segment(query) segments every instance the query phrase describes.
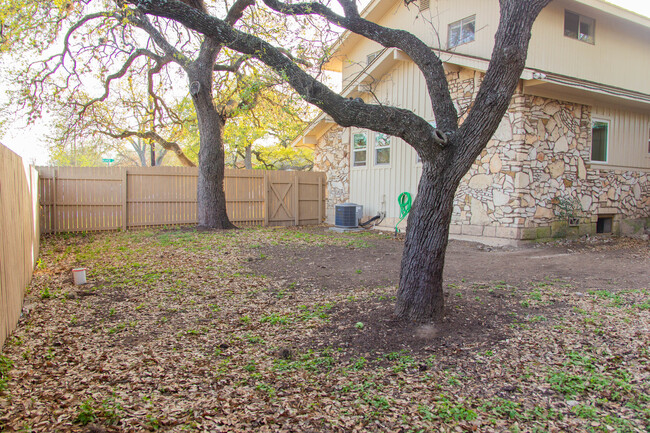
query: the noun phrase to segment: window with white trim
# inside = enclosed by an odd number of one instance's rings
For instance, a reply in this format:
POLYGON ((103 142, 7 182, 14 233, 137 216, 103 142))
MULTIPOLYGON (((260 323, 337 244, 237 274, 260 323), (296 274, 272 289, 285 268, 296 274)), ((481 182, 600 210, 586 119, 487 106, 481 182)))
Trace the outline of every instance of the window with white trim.
POLYGON ((375 133, 375 165, 386 165, 390 163, 390 149, 391 139, 389 135, 381 133, 375 133))
POLYGON ((361 167, 366 166, 367 152, 367 132, 362 132, 360 133, 355 133, 353 136, 353 167, 361 167))
POLYGON ((450 24, 448 30, 448 48, 453 48, 457 46, 471 42, 475 40, 475 15, 468 17, 450 24))
POLYGON ((591 162, 607 162, 608 154, 609 128, 609 121, 605 120, 595 119, 592 122, 592 132, 591 155, 591 162))
POLYGON ((591 18, 566 10, 565 11, 564 34, 567 38, 568 37, 582 41, 591 44, 595 44, 595 20, 591 18))

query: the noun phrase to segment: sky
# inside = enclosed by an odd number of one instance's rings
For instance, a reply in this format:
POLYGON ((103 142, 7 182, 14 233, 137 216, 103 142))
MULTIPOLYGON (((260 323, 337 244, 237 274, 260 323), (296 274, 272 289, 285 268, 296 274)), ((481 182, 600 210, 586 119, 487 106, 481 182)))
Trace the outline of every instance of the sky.
MULTIPOLYGON (((21 156, 25 162, 40 165, 47 165, 49 158, 45 135, 47 126, 42 123, 27 129, 14 126, 10 126, 8 131, 4 136, 0 137, 0 142, 21 156)), ((611 3, 650 18, 650 0, 607 0, 611 3)), ((1 95, 0 100, 5 100, 1 95)))

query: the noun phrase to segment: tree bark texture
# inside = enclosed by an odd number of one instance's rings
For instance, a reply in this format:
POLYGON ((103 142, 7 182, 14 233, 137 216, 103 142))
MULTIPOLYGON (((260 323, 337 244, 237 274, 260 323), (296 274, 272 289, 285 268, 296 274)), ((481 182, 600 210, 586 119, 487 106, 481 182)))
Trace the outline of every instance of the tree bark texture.
POLYGON ((247 169, 251 169, 253 168, 252 163, 252 145, 248 144, 245 148, 245 168, 247 169))
POLYGON ((428 321, 441 318, 444 310, 443 281, 444 262, 453 207, 453 201, 458 183, 444 175, 446 171, 443 165, 424 162, 422 175, 418 187, 418 192, 408 219, 405 247, 403 252, 395 313, 399 317, 405 317, 415 321, 428 321))
POLYGON ((213 99, 212 88, 213 75, 212 70, 219 47, 216 41, 205 39, 198 59, 194 61, 187 71, 190 84, 190 91, 197 114, 200 142, 197 193, 197 214, 199 227, 218 229, 231 229, 236 227, 230 222, 226 209, 226 201, 224 188, 225 158, 223 139, 224 120, 219 113, 213 99))

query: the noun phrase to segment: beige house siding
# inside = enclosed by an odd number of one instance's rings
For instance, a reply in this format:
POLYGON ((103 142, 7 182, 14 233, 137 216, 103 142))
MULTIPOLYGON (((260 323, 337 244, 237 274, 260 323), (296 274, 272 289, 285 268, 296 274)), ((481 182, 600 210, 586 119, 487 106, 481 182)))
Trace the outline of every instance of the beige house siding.
POLYGON ((650 137, 650 112, 646 113, 607 106, 594 106, 592 112, 593 118, 608 120, 610 125, 608 149, 609 154, 607 164, 599 164, 593 163, 594 168, 598 166, 603 169, 624 167, 650 170, 650 154, 648 149, 650 137))
MULTIPOLYGON (((577 2, 568 0, 556 0, 543 10, 535 24, 528 54, 527 67, 533 69, 571 77, 643 93, 650 94, 650 81, 647 76, 650 69, 650 27, 622 19, 577 2), (595 45, 564 37, 564 13, 565 9, 596 19, 595 30, 595 45)), ((455 47, 452 52, 483 59, 490 59, 499 19, 498 0, 431 0, 429 9, 420 13, 416 4, 406 5, 402 2, 397 2, 380 18, 379 23, 388 27, 408 29, 435 49, 447 50, 449 24, 472 15, 476 15, 476 36, 475 41, 455 47)), ((377 43, 351 35, 350 41, 345 43, 342 50, 343 88, 366 66, 367 55, 382 49, 377 43)), ((453 60, 450 53, 444 52, 440 54, 442 61, 453 60)))
POLYGON ((534 26, 527 61, 527 67, 644 93, 650 95, 650 81, 647 76, 650 69, 650 28, 623 20, 586 6, 568 1, 555 1, 542 11, 534 26), (564 36, 564 9, 595 19, 595 45, 572 39, 564 36))

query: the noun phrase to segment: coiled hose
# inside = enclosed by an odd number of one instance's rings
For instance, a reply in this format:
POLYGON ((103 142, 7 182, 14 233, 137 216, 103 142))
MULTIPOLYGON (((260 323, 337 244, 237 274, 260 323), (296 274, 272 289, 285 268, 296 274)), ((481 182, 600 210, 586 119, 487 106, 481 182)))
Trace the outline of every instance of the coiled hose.
POLYGON ((400 218, 398 222, 395 227, 395 233, 396 237, 399 232, 398 226, 409 213, 411 209, 412 203, 412 198, 409 192, 402 192, 398 197, 398 203, 400 207, 400 218))

